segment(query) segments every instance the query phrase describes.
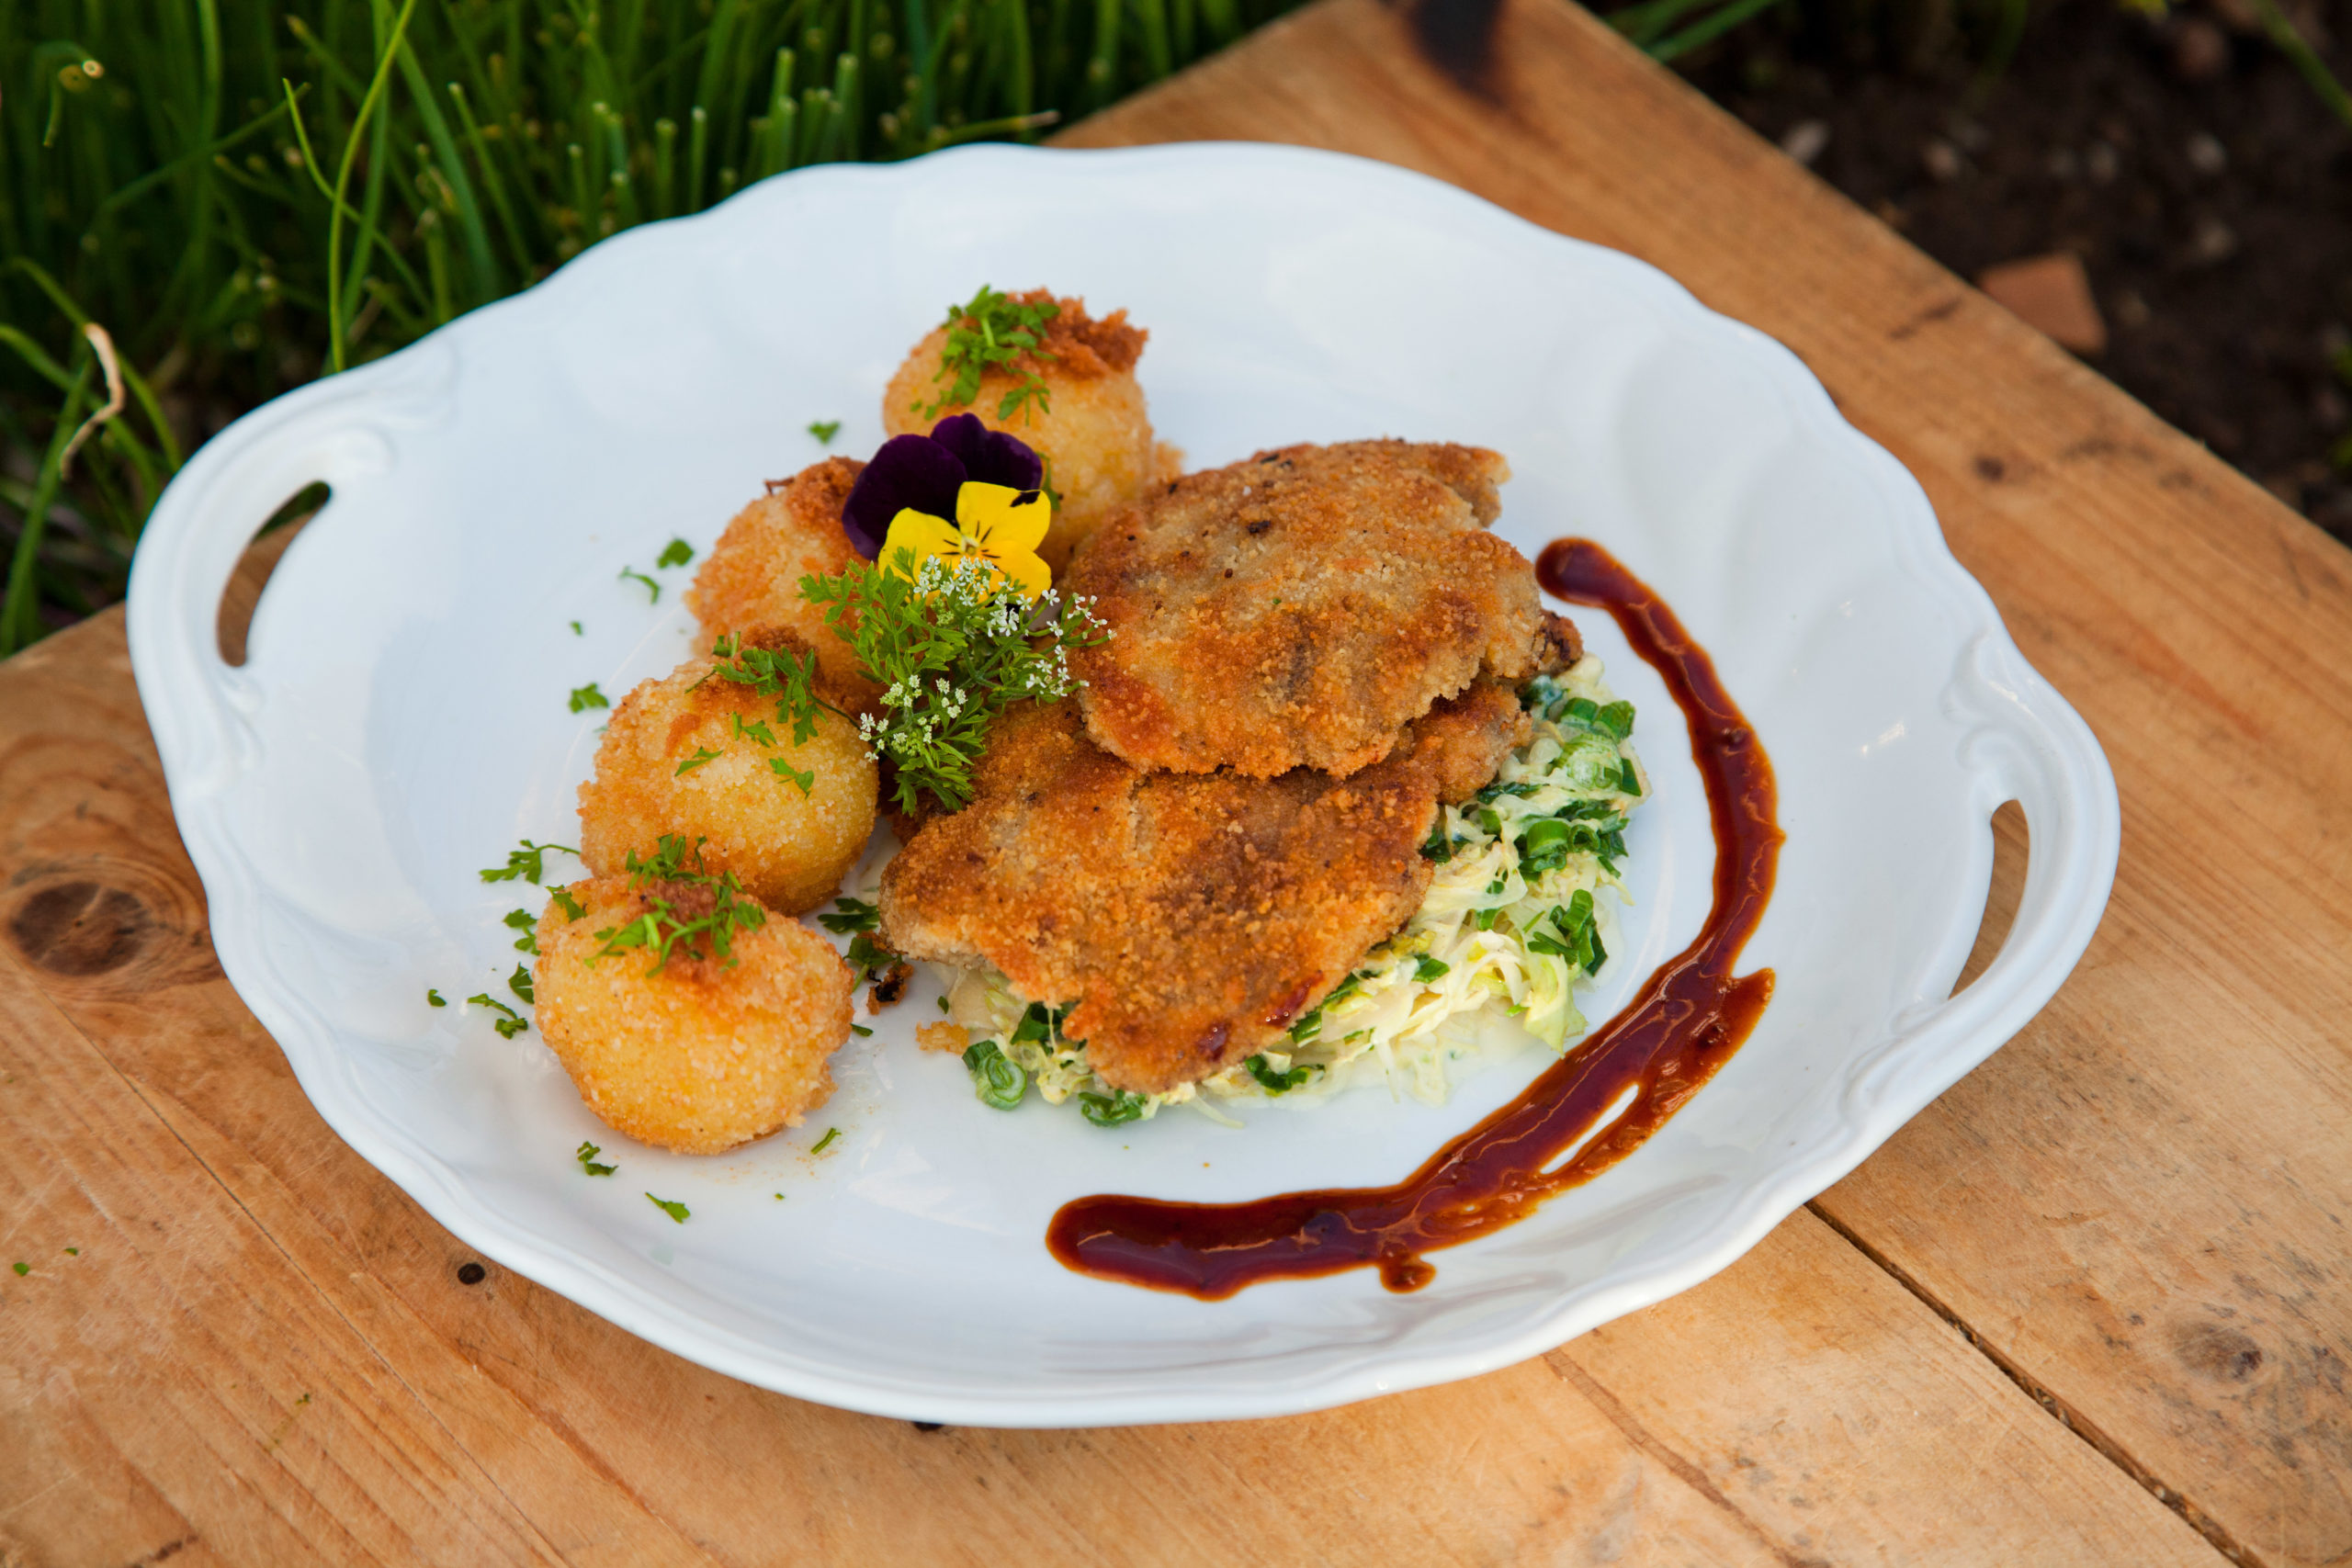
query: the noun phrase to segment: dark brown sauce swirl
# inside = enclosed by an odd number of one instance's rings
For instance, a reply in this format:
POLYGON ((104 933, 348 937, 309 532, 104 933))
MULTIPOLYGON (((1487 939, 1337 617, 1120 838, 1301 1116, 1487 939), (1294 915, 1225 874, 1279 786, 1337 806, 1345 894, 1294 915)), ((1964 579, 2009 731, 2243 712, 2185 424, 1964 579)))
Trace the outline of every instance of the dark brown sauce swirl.
POLYGON ((1483 1235, 1524 1217, 1549 1196, 1586 1181, 1630 1155, 1722 1066, 1747 1036, 1772 994, 1770 970, 1734 977, 1732 965, 1764 914, 1781 842, 1770 760, 1706 655, 1658 596, 1595 543, 1564 538, 1544 549, 1536 567, 1543 587, 1562 600, 1608 609, 1640 655, 1661 674, 1683 713, 1708 796, 1717 848, 1713 909, 1692 944, 1653 974, 1627 1008, 1538 1077, 1520 1097, 1444 1146, 1406 1181, 1382 1188, 1304 1191, 1222 1205, 1110 1195, 1083 1197, 1062 1206, 1048 1227, 1047 1247, 1069 1269, 1107 1279, 1219 1300, 1258 1281, 1375 1265, 1389 1290, 1415 1291, 1435 1276, 1423 1254, 1483 1235), (1633 1101, 1604 1131, 1555 1168, 1630 1087, 1633 1101))

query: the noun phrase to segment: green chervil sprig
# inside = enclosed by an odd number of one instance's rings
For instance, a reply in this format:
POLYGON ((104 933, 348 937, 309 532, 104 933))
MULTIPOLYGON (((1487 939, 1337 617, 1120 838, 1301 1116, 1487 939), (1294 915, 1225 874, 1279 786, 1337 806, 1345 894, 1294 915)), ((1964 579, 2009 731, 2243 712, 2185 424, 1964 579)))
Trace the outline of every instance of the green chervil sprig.
POLYGON ((528 1029, 528 1022, 514 1009, 495 999, 485 991, 467 998, 468 1003, 482 1005, 503 1016, 492 1020, 493 1026, 502 1037, 511 1039, 528 1029))
MULTIPOLYGON (((969 406, 978 395, 984 374, 991 368, 1012 367, 1024 358, 1058 358, 1041 346, 1043 327, 1060 312, 1055 302, 1023 303, 984 284, 967 304, 947 308, 946 337, 934 383, 955 377, 949 389, 926 408, 918 403, 915 410, 925 419, 934 418, 945 408, 969 406)), ((1000 400, 997 419, 1008 422, 1017 411, 1027 420, 1026 405, 1034 400, 1038 411, 1050 413, 1050 391, 1034 368, 1023 368, 1022 382, 1000 400)))
POLYGON ((695 960, 714 956, 729 966, 738 962, 731 949, 736 933, 763 927, 767 916, 758 902, 743 897, 740 882, 731 872, 713 875, 704 868, 700 838, 690 847, 680 835, 662 835, 654 856, 643 859, 632 849, 625 863, 635 891, 661 885, 696 890, 709 897, 707 910, 695 908, 701 900, 681 900, 658 893, 648 897, 649 910, 625 924, 594 932, 601 947, 584 961, 589 964, 628 951, 644 950, 655 956, 648 976, 660 973, 673 957, 683 954, 695 960))
POLYGON ((882 716, 861 713, 856 719, 871 755, 895 763, 897 798, 902 809, 916 811, 926 792, 951 812, 969 804, 972 770, 994 719, 1018 700, 1056 701, 1074 689, 1068 653, 1108 640, 1089 604, 1072 597, 1033 604, 1006 590, 1002 578, 989 568, 967 564, 952 569, 934 558, 917 565, 911 551, 901 548, 886 567, 856 563, 837 576, 803 578, 802 598, 823 607, 829 626, 847 641, 869 678, 882 685, 882 716))
POLYGON ((570 711, 576 714, 594 709, 608 709, 610 705, 608 700, 601 692, 597 683, 593 682, 571 691, 569 702, 570 711))
POLYGON ((684 565, 691 561, 695 553, 693 547, 681 538, 674 538, 662 549, 656 561, 656 569, 668 569, 684 565))

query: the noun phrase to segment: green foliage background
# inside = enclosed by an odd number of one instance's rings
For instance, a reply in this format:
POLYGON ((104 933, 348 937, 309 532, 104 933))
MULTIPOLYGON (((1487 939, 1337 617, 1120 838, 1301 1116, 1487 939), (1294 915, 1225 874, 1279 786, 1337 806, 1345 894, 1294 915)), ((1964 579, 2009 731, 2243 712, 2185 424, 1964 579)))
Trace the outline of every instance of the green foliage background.
POLYGON ((759 177, 815 163, 896 159, 978 137, 1026 136, 1103 105, 1226 44, 1296 0, 0 0, 0 347, 1 656, 119 596, 141 524, 185 449, 240 411, 337 365, 379 356, 469 310, 527 287, 591 243, 639 222, 698 211, 759 177), (115 347, 126 406, 65 459, 75 431, 108 400, 107 366, 84 323, 102 325, 115 347))

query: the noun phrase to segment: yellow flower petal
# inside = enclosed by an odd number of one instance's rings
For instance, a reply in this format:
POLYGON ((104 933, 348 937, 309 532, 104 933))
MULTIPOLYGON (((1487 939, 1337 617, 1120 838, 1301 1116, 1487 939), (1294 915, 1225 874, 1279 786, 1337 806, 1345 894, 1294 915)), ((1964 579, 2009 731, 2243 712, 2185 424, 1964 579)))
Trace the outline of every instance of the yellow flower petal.
POLYGON ((996 557, 995 564, 1020 590, 1025 597, 1033 600, 1047 592, 1051 584, 1051 570, 1040 557, 1027 550, 996 557))
POLYGON ((1010 487, 967 480, 957 492, 957 524, 992 556, 1034 552, 1044 539, 1051 522, 1051 504, 1043 491, 1023 492, 1010 487), (1025 494, 1033 498, 1023 502, 1021 498, 1025 494))
POLYGON ((917 570, 924 559, 936 556, 945 558, 951 564, 964 548, 964 537, 954 525, 933 515, 904 507, 892 518, 881 550, 880 561, 887 570, 901 548, 911 550, 917 570))

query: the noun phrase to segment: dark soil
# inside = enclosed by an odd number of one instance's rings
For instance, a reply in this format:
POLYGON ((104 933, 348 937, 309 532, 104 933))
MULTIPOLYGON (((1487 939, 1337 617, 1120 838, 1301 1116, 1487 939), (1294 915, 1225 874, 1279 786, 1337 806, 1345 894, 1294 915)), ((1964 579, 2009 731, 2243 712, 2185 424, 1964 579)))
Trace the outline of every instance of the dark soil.
MULTIPOLYGON (((2154 19, 2110 0, 2062 0, 2036 9, 2009 69, 1987 85, 1955 44, 1923 69, 1890 70, 1883 52, 1827 39, 1788 6, 1682 62, 1694 83, 1759 131, 1810 160, 1817 172, 1964 277, 1999 263, 2064 250, 2081 256, 2109 330, 2109 348, 2091 363, 2148 405, 2349 544, 2352 537, 2352 132, 2256 28, 2245 0, 2217 0, 2154 19)), ((2288 7, 2341 79, 2352 73, 2352 0, 2288 7)))

